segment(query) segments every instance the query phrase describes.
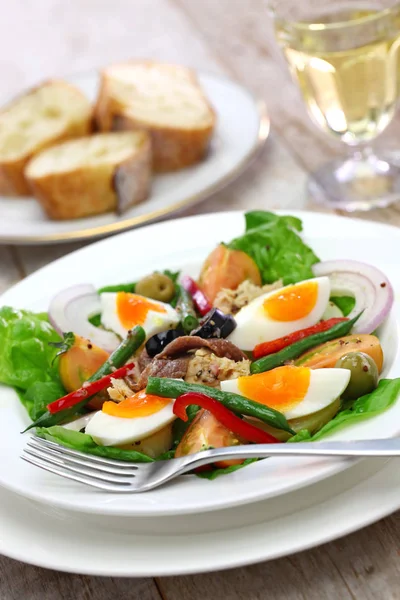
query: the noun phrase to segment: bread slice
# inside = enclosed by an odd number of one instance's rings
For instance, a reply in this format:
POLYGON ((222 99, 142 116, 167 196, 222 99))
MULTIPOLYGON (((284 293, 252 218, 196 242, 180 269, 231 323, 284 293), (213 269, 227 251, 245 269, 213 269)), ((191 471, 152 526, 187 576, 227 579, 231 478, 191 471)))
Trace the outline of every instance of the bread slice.
POLYGON ((95 108, 95 117, 98 128, 103 131, 118 130, 147 130, 151 136, 153 156, 153 169, 159 172, 175 170, 191 165, 201 160, 207 151, 209 143, 215 127, 216 117, 214 112, 203 92, 193 71, 185 67, 147 61, 133 61, 111 66, 103 70, 101 74, 100 90, 95 108))
POLYGON ((80 218, 112 211, 122 212, 131 206, 145 200, 148 195, 151 175, 151 144, 147 132, 120 132, 114 133, 99 134, 62 143, 45 150, 30 161, 25 170, 25 175, 33 193, 50 218, 59 220, 80 218))
POLYGON ((66 82, 53 80, 46 82, 16 99, 0 111, 0 194, 9 195, 18 195, 30 193, 23 174, 25 166, 30 159, 41 150, 60 141, 82 136, 91 132, 93 121, 93 112, 91 104, 79 90, 66 82))

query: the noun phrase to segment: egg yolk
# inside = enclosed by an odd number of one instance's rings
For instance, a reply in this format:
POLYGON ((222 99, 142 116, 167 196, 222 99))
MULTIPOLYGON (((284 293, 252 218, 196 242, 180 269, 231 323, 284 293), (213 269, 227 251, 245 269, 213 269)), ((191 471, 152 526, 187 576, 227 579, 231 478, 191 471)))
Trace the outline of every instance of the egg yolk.
POLYGON ((143 325, 147 317, 149 311, 152 311, 165 314, 166 310, 162 305, 155 303, 142 296, 130 293, 120 292, 117 295, 116 304, 118 317, 123 327, 127 329, 131 329, 136 325, 143 325))
POLYGON ((172 401, 168 398, 164 398, 153 395, 146 394, 145 390, 142 390, 130 397, 118 403, 109 401, 104 403, 102 407, 103 412, 109 415, 122 418, 135 418, 148 416, 158 412, 172 401))
POLYGON ((264 311, 273 320, 286 322, 300 319, 306 317, 312 310, 317 302, 318 292, 318 283, 310 281, 305 283, 289 286, 266 299, 263 304, 264 311))
POLYGON ((298 404, 304 399, 310 384, 310 369, 305 367, 284 366, 279 367, 267 372, 238 378, 238 387, 243 396, 270 407, 283 412, 290 409, 298 404))

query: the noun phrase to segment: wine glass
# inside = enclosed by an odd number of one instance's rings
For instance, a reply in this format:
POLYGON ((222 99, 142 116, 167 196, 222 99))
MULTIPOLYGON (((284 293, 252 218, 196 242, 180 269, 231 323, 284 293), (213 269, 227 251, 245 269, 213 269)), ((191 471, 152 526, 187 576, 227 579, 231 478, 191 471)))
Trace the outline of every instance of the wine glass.
POLYGON ((348 155, 347 159, 331 161, 310 176, 309 189, 314 198, 336 208, 347 211, 364 210, 386 206, 400 199, 400 169, 390 157, 375 154, 369 144, 383 132, 393 118, 400 92, 400 3, 387 0, 373 2, 329 0, 271 0, 269 6, 273 17, 277 39, 288 63, 293 77, 298 83, 310 117, 319 128, 347 145, 348 155))

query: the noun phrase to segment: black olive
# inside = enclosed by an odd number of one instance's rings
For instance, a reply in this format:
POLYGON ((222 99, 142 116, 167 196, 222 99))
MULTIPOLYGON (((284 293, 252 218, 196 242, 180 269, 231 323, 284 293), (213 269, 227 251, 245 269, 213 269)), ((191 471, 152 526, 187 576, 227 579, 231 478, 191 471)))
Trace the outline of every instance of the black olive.
POLYGON ((152 358, 158 354, 171 342, 177 338, 182 336, 184 333, 183 329, 180 328, 176 329, 171 329, 154 335, 147 341, 145 346, 147 351, 148 355, 152 358))
POLYGON ((199 327, 191 332, 191 335, 200 337, 204 339, 217 338, 226 338, 237 326, 234 316, 225 314, 217 308, 215 308, 210 311, 200 323, 199 327))

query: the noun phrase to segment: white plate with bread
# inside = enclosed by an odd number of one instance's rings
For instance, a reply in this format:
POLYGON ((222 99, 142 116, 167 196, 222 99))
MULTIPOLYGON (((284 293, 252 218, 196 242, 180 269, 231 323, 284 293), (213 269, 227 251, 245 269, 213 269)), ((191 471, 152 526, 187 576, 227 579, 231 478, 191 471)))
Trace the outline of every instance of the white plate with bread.
POLYGON ((195 72, 185 67, 150 61, 130 61, 85 74, 45 82, 19 96, 0 110, 0 242, 24 244, 60 242, 100 237, 168 216, 205 198, 238 175, 268 136, 269 125, 264 106, 239 84, 215 75, 195 72))

